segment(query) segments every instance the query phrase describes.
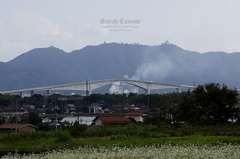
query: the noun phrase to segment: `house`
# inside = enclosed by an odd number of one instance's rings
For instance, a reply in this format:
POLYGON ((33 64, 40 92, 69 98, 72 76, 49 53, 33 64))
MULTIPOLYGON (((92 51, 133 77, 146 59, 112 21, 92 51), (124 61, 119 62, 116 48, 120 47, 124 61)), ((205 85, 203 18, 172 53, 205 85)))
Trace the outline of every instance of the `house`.
POLYGON ((70 106, 74 104, 71 104, 71 105, 69 104, 67 105, 70 105, 69 108, 65 107, 68 109, 65 109, 65 113, 68 114, 74 115, 72 116, 78 115, 78 114, 83 112, 83 106, 82 105, 70 106))
POLYGON ((57 122, 54 120, 53 120, 49 123, 44 123, 49 126, 51 126, 49 127, 56 129, 54 128, 60 129, 58 128, 63 128, 65 125, 61 122, 57 121, 57 122))
POLYGON ((51 104, 45 104, 47 105, 43 106, 46 110, 55 111, 55 110, 59 110, 59 107, 57 105, 51 104))
POLYGON ((124 108, 125 111, 136 111, 140 109, 141 108, 139 108, 134 105, 126 105, 124 108))
POLYGON ((47 115, 42 118, 42 122, 45 123, 49 123, 55 120, 60 121, 64 118, 64 117, 58 114, 55 115, 55 114, 51 115, 47 115))
POLYGON ((133 120, 128 118, 123 115, 98 115, 97 117, 93 119, 93 125, 106 125, 104 126, 111 125, 134 125, 137 123, 133 120))
POLYGON ((132 118, 137 122, 143 122, 145 116, 146 118, 147 114, 146 115, 145 111, 140 110, 138 111, 132 111, 125 114, 126 117, 128 118, 132 118))
POLYGON ((136 105, 139 109, 140 110, 148 111, 148 105, 146 105, 143 103, 137 103, 137 105, 136 105))
POLYGON ((120 105, 113 105, 112 107, 114 111, 124 111, 124 106, 120 105))
POLYGON ((24 105, 23 107, 22 105, 21 112, 23 112, 28 113, 34 111, 35 110, 35 106, 31 105, 24 105))
POLYGON ((46 111, 46 109, 44 108, 35 108, 35 111, 39 113, 45 113, 46 111))
POLYGON ((114 112, 113 108, 109 106, 110 107, 103 107, 102 109, 102 113, 113 113, 114 112))
POLYGON ((77 121, 80 123, 78 124, 84 124, 89 126, 93 124, 92 123, 93 119, 97 116, 93 115, 95 116, 89 115, 91 116, 68 116, 64 117, 61 121, 61 123, 65 122, 66 123, 72 124, 77 121))
POLYGON ((92 111, 93 110, 93 113, 102 113, 102 108, 101 104, 97 103, 92 103, 90 104, 92 105, 88 106, 89 112, 90 114, 92 111))
POLYGON ((45 113, 46 112, 45 105, 35 105, 35 111, 41 113, 45 113))
POLYGON ((19 112, 19 109, 17 107, 9 106, 1 106, 0 108, 0 112, 19 112))
POLYGON ((3 124, 1 125, 0 126, 0 131, 2 132, 6 132, 15 131, 17 130, 19 132, 34 132, 39 128, 35 126, 30 124, 3 124))
POLYGON ((69 113, 77 111, 76 110, 76 108, 74 104, 69 104, 65 105, 64 109, 65 107, 65 113, 69 113))
POLYGON ((42 123, 51 127, 56 127, 57 125, 57 128, 60 128, 64 126, 61 124, 61 121, 64 117, 58 114, 54 114, 52 115, 47 115, 42 118, 42 123))

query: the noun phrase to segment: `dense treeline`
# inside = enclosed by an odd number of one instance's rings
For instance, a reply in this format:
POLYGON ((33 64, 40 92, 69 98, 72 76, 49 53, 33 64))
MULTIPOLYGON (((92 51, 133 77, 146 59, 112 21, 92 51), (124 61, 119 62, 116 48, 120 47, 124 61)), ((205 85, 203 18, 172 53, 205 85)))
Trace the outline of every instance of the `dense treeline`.
POLYGON ((210 83, 204 85, 200 85, 195 89, 192 92, 188 92, 182 96, 172 98, 172 94, 164 96, 164 95, 158 97, 156 105, 158 109, 151 114, 149 112, 149 116, 145 122, 150 123, 161 124, 163 121, 170 124, 174 128, 178 128, 182 125, 216 125, 236 122, 239 117, 238 93, 236 89, 230 89, 227 85, 223 85, 210 83))
POLYGON ((7 106, 16 105, 16 103, 20 106, 27 104, 30 105, 39 105, 54 104, 58 105, 58 106, 67 104, 84 105, 90 105, 91 103, 95 103, 99 102, 110 106, 115 105, 122 105, 133 104, 135 105, 139 103, 142 103, 151 107, 153 107, 159 98, 159 97, 164 96, 170 96, 172 100, 173 98, 175 101, 175 98, 179 100, 186 92, 178 93, 172 92, 174 93, 162 94, 151 94, 147 95, 143 94, 139 94, 131 93, 127 96, 124 94, 91 94, 90 96, 72 95, 67 95, 69 96, 58 94, 53 94, 47 97, 48 96, 43 96, 39 94, 36 94, 32 95, 34 96, 21 98, 20 96, 16 95, 15 96, 11 95, 1 95, 0 93, 0 106, 7 106))

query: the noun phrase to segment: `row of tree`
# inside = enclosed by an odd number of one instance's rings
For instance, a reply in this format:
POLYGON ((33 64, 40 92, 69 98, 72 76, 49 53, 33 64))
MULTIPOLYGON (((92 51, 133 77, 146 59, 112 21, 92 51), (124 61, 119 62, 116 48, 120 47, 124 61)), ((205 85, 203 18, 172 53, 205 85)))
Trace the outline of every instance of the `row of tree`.
MULTIPOLYGON (((22 98, 18 95, 1 95, 0 93, 0 106, 6 106, 15 105, 17 100, 18 105, 20 106, 25 104, 34 105, 38 105, 55 104, 60 106, 61 105, 71 104, 80 105, 90 105, 91 103, 95 103, 100 102, 110 106, 113 105, 121 105, 132 104, 143 103, 150 106, 153 105, 158 98, 162 94, 149 94, 151 95, 139 94, 131 93, 127 96, 124 94, 111 94, 107 93, 105 94, 91 94, 90 96, 72 95, 67 95, 69 96, 58 94, 53 94, 49 96, 45 96, 38 94, 34 94, 34 95, 30 97, 26 97, 22 98)), ((180 96, 186 92, 184 92, 180 94, 176 93, 169 93, 170 96, 180 96)))
POLYGON ((163 95, 159 97, 156 103, 155 107, 149 115, 145 122, 148 123, 158 124, 164 121, 173 124, 179 124, 205 125, 215 125, 219 124, 228 123, 229 121, 234 122, 239 118, 239 112, 240 108, 238 104, 238 91, 235 89, 231 89, 226 85, 222 85, 213 83, 209 83, 204 85, 200 85, 193 90, 192 92, 188 92, 184 95, 179 98, 173 98, 168 95, 163 95))

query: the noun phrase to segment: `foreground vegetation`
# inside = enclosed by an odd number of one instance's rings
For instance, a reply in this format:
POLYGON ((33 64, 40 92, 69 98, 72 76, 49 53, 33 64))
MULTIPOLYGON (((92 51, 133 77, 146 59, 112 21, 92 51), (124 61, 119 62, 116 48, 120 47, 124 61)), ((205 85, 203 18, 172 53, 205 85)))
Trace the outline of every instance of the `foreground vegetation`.
POLYGON ((214 158, 225 158, 231 154, 231 158, 239 158, 240 152, 236 150, 240 149, 240 125, 230 123, 226 125, 212 126, 195 126, 185 125, 178 129, 172 129, 172 127, 167 124, 155 125, 120 126, 107 126, 89 127, 75 123, 73 126, 71 126, 65 130, 49 131, 38 131, 34 133, 0 133, 0 155, 4 158, 120 158, 201 158, 205 157, 214 158))
POLYGON ((190 159, 192 158, 196 159, 200 158, 223 159, 229 158, 234 159, 240 159, 240 145, 221 144, 219 145, 178 145, 174 146, 165 144, 160 146, 158 145, 138 147, 125 147, 113 146, 107 147, 103 146, 97 147, 89 146, 83 147, 79 147, 75 149, 69 150, 71 149, 58 150, 37 154, 22 155, 16 154, 9 154, 1 158, 6 159, 11 158, 15 159, 19 158, 24 159, 33 159, 37 158, 54 159, 64 158, 73 159, 79 158, 80 159, 92 158, 117 159, 126 159, 130 158, 135 159, 144 159, 151 158, 155 159, 166 158, 190 159))
MULTIPOLYGON (((95 150, 100 147, 105 147, 107 152, 114 147, 120 151, 120 149, 133 148, 137 151, 142 147, 146 148, 150 147, 154 147, 158 148, 165 145, 186 148, 189 146, 201 146, 198 148, 204 148, 204 145, 212 146, 218 146, 220 147, 226 144, 229 146, 240 146, 240 139, 239 135, 240 129, 240 125, 230 125, 215 127, 211 126, 207 127, 196 127, 184 126, 177 130, 173 130, 167 125, 160 127, 149 125, 128 126, 124 127, 123 126, 107 127, 84 127, 80 125, 71 127, 76 129, 41 132, 43 131, 38 131, 35 133, 10 133, 0 134, 0 156, 6 155, 10 152, 13 154, 17 152, 19 154, 44 153, 49 153, 55 150, 59 150, 60 152, 56 152, 57 154, 64 151, 68 151, 81 148, 85 151, 90 151, 90 148, 96 148, 95 150)), ((98 151, 104 151, 103 149, 98 151)))

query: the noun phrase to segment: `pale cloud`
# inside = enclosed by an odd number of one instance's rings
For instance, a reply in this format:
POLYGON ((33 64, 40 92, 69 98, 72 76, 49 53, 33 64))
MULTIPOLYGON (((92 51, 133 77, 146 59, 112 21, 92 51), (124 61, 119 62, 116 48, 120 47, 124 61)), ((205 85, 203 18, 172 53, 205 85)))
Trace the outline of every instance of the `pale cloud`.
MULTIPOLYGON (((8 1, 0 1, 0 8, 1 12, 0 17, 0 60, 5 62, 10 60, 17 56, 34 48, 45 47, 51 44, 68 52, 90 45, 97 45, 104 42, 115 42, 130 43, 135 42, 146 45, 158 45, 168 40, 172 43, 187 50, 202 52, 215 51, 224 51, 231 52, 240 51, 239 44, 239 40, 240 32, 238 32, 240 26, 239 9, 240 1, 237 0, 211 1, 204 0, 200 1, 173 1, 155 0, 150 3, 146 1, 113 1, 108 0, 92 2, 87 0, 70 2, 58 1, 43 1, 38 0, 34 1, 27 0, 25 4, 17 0, 14 4, 8 1), (100 21, 103 17, 109 19, 113 18, 140 19, 141 21, 137 28, 129 32, 114 32, 109 29, 101 27, 100 21)), ((144 64, 144 69, 151 68, 149 64, 144 64)))
POLYGON ((30 50, 36 47, 42 47, 49 46, 49 44, 55 44, 59 47, 70 51, 70 47, 69 49, 66 42, 67 40, 70 44, 71 49, 72 48, 71 44, 78 46, 77 45, 79 41, 78 39, 73 39, 73 33, 62 30, 60 26, 50 19, 44 17, 40 15, 37 15, 32 12, 20 12, 10 16, 0 21, 0 25, 1 29, 0 34, 1 38, 0 43, 1 51, 0 49, 1 60, 5 62, 10 60, 20 54, 30 50))
POLYGON ((70 39, 72 38, 72 34, 69 32, 65 32, 61 30, 59 25, 55 23, 50 19, 43 17, 40 15, 35 15, 34 13, 30 12, 22 12, 12 16, 11 21, 9 24, 13 24, 15 25, 10 27, 16 27, 15 29, 19 30, 21 34, 28 34, 38 36, 54 36, 59 38, 60 37, 64 39, 70 39))

